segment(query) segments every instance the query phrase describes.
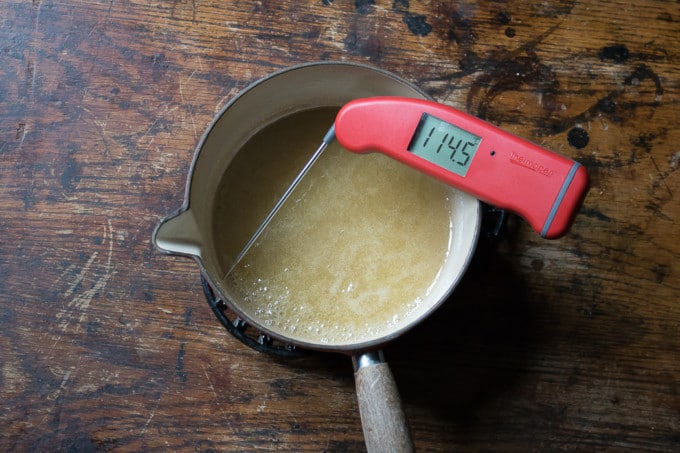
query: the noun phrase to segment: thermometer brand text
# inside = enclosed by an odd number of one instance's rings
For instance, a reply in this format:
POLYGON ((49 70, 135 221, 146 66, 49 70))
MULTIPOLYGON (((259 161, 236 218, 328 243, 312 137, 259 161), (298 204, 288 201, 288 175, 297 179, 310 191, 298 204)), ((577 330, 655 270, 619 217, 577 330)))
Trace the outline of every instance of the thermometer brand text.
POLYGON ((554 171, 544 166, 513 151, 510 155, 510 161, 532 170, 545 176, 551 177, 554 173, 554 171))

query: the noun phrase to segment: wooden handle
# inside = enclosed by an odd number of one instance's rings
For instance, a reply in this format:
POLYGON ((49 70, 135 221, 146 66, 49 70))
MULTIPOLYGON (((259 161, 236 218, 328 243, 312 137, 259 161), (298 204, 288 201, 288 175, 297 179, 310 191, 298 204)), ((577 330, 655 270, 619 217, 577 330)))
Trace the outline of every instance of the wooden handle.
POLYGON ((366 446, 369 453, 382 452, 414 452, 414 446, 393 375, 386 363, 379 363, 359 368, 355 373, 356 388, 360 413, 366 446))

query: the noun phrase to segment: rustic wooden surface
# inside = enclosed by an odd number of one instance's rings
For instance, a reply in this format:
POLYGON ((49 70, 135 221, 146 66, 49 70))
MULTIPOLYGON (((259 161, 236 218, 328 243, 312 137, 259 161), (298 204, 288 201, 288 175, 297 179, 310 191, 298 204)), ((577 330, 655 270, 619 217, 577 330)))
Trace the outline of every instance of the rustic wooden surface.
POLYGON ((466 110, 584 163, 592 178, 592 189, 569 237, 556 241, 542 241, 522 222, 511 217, 500 240, 482 242, 474 264, 456 294, 438 313, 385 350, 401 390, 416 446, 420 451, 680 451, 680 200, 680 4, 676 1, 539 2, 364 0, 247 1, 187 0, 4 0, 0 10, 0 450, 219 450, 362 451, 364 447, 349 359, 339 355, 315 355, 286 362, 250 350, 224 332, 205 302, 196 265, 190 260, 159 255, 149 241, 158 220, 180 205, 194 148, 210 120, 241 88, 276 69, 313 60, 343 60, 369 63, 394 72, 423 87, 437 99, 466 110))

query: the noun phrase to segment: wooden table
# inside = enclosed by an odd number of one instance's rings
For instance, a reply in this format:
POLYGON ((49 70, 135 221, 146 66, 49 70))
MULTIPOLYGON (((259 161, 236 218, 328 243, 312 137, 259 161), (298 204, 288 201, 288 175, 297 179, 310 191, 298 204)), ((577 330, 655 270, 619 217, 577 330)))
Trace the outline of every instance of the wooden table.
POLYGON ((499 239, 482 239, 476 258, 460 288, 440 311, 385 350, 398 381, 417 448, 421 451, 680 451, 680 200, 680 3, 672 1, 602 2, 481 2, 337 0, 294 1, 4 0, 0 12, 0 450, 93 450, 360 451, 364 449, 350 361, 341 355, 315 354, 296 360, 275 359, 247 348, 222 329, 205 301, 197 266, 190 260, 160 255, 151 244, 152 231, 163 216, 180 206, 195 145, 215 114, 246 85, 275 70, 313 60, 344 60, 371 64, 403 76, 443 102, 461 108, 585 164, 593 185, 570 235, 557 241, 541 240, 523 221, 511 216, 499 239))

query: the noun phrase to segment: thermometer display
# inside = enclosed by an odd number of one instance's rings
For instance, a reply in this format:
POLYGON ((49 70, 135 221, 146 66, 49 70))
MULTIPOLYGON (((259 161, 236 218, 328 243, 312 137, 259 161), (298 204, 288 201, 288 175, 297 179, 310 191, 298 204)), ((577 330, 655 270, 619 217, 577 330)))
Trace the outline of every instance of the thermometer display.
POLYGON ((461 176, 465 177, 476 152, 479 148, 481 141, 481 137, 424 112, 407 149, 414 154, 461 176))

